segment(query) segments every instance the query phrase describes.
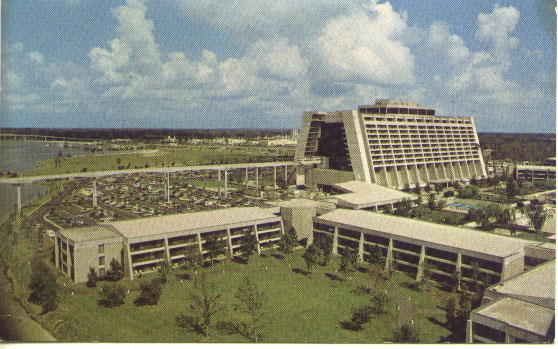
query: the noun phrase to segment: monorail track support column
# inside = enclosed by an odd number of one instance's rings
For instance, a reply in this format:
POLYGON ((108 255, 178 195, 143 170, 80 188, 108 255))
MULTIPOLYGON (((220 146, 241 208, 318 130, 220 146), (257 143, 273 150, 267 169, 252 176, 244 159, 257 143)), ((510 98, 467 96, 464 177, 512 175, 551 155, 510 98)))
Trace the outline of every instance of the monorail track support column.
POLYGON ((22 205, 21 188, 22 184, 18 184, 17 187, 17 210, 18 214, 21 214, 22 212, 22 205))
POLYGON ((93 207, 98 207, 97 194, 97 188, 96 179, 93 179, 93 182, 92 187, 93 185, 92 195, 93 207))

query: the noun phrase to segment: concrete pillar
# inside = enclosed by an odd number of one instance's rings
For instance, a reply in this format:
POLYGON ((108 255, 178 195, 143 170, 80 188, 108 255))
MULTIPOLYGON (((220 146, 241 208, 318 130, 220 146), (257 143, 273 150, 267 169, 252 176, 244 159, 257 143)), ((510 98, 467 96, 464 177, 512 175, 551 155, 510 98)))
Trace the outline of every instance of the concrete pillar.
POLYGON ((468 319, 466 323, 466 343, 473 343, 472 323, 472 320, 468 319))
POLYGON ((454 167, 453 162, 449 162, 452 175, 452 179, 451 177, 452 180, 456 180, 457 178, 455 174, 455 170, 454 167))
POLYGON ((166 173, 166 195, 167 203, 170 203, 170 173, 166 173))
POLYGON ((58 242, 60 238, 58 234, 56 233, 54 242, 55 254, 55 264, 57 268, 60 268, 59 258, 60 254, 58 242))
POLYGON ((21 190, 21 186, 19 183, 17 186, 17 210, 18 214, 21 214, 22 212, 22 203, 21 190))
POLYGON ((468 177, 468 181, 469 180, 472 178, 471 175, 471 174, 468 163, 469 162, 465 161, 463 163, 465 166, 468 177))
POLYGON ((334 233, 332 247, 332 253, 335 255, 339 254, 338 253, 337 249, 338 247, 338 227, 335 227, 334 229, 334 233))
POLYGON ((403 185, 407 184, 409 188, 410 188, 410 187, 412 183, 411 184, 411 179, 408 169, 407 165, 403 165, 404 170, 406 175, 407 181, 408 182, 403 185))
POLYGON ((506 328, 505 335, 505 342, 503 343, 508 344, 513 343, 513 342, 509 333, 506 328))
POLYGON ((393 213, 394 211, 394 207, 393 203, 390 203, 390 206, 393 213))
POLYGON ((274 171, 274 189, 278 188, 277 187, 277 167, 275 166, 273 167, 274 171))
POLYGON ((421 179, 419 169, 418 171, 418 166, 415 162, 414 167, 417 179, 417 183, 413 183, 416 184, 420 184, 421 179))
POLYGON ((203 259, 203 251, 201 237, 201 235, 198 231, 197 236, 197 238, 199 250, 199 252, 203 259))
POLYGON ((230 228, 228 228, 226 229, 227 239, 228 246, 229 254, 228 252, 229 258, 231 258, 233 257, 233 249, 231 237, 230 230, 230 228))
POLYGON ((124 243, 124 249, 125 253, 124 257, 124 261, 123 261, 125 273, 127 273, 130 279, 131 280, 135 279, 134 278, 131 255, 130 247, 129 243, 124 243))
POLYGON ((386 183, 387 186, 390 187, 391 187, 391 183, 386 167, 384 167, 386 166, 382 167, 386 183))
POLYGON ((443 162, 441 165, 443 172, 444 176, 445 177, 443 178, 447 180, 448 178, 447 173, 445 168, 445 164, 443 162))
POLYGON ((473 170, 474 173, 476 178, 482 177, 477 173, 476 164, 475 166, 475 162, 474 159, 471 163, 473 170))
POLYGON ((248 167, 246 167, 245 170, 245 188, 248 189, 248 167))
POLYGON ((426 183, 430 183, 431 180, 430 179, 429 173, 428 166, 427 164, 422 165, 424 166, 425 171, 424 171, 426 175, 426 183))
POLYGON ((255 180, 256 186, 256 190, 259 190, 259 168, 257 167, 255 168, 256 172, 256 182, 255 180))
POLYGON ((284 173, 285 179, 284 177, 285 181, 285 188, 289 187, 288 186, 288 167, 289 166, 285 165, 285 169, 284 173))
POLYGON ((425 247, 423 244, 421 247, 420 258, 418 264, 416 279, 417 282, 421 280, 423 276, 424 267, 425 259, 425 247))
POLYGON ((225 168, 224 173, 224 194, 225 198, 228 198, 228 172, 225 168))
POLYGON ((257 225, 255 225, 253 227, 254 229, 254 233, 256 237, 257 243, 257 252, 259 256, 261 253, 261 249, 259 239, 257 227, 257 225))
POLYGON ((460 291, 461 289, 461 277, 460 277, 462 270, 461 272, 462 257, 461 253, 458 253, 457 257, 456 268, 456 272, 458 276, 459 274, 459 280, 457 280, 457 290, 460 291))
POLYGON ((456 164, 458 168, 460 176, 460 179, 463 179, 464 178, 461 166, 459 162, 456 162, 456 164))
POLYGON ((389 241, 385 264, 384 268, 384 272, 388 272, 388 270, 393 258, 393 239, 390 238, 389 241))
POLYGON ((166 236, 164 239, 165 248, 166 258, 170 266, 171 262, 170 250, 169 248, 168 239, 166 236))
POLYGON ((93 207, 97 207, 98 206, 97 197, 97 190, 96 179, 94 179, 93 182, 93 194, 92 192, 93 200, 93 207))
POLYGON ((219 168, 218 173, 218 197, 221 198, 221 171, 219 168))
POLYGON ((397 183, 397 189, 402 188, 402 186, 398 170, 397 171, 397 166, 394 166, 393 169, 395 171, 397 183))
POLYGON ((360 235, 359 245, 358 252, 358 260, 359 262, 363 262, 364 260, 364 233, 361 232, 360 235))
MULTIPOLYGON (((67 259, 66 263, 67 267, 67 276, 71 277, 71 271, 72 265, 70 249, 70 245, 68 240, 66 240, 66 251, 67 259)), ((105 265, 107 262, 109 261, 105 261, 105 265)), ((75 252, 75 249, 74 250, 75 252)))

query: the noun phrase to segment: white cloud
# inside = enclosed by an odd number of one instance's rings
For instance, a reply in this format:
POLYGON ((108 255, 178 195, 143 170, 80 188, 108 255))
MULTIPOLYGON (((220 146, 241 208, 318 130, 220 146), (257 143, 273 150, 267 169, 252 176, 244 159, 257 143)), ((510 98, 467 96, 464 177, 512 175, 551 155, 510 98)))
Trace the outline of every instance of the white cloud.
POLYGON ((414 70, 414 57, 410 50, 402 41, 401 35, 407 28, 405 16, 394 11, 390 3, 378 4, 371 2, 368 7, 370 14, 360 11, 331 20, 326 24, 320 35, 312 46, 314 50, 314 60, 324 66, 326 73, 336 80, 369 82, 386 84, 390 85, 411 84, 415 83, 414 70))
POLYGON ((40 53, 35 51, 32 51, 27 54, 27 59, 31 62, 37 64, 43 64, 44 60, 44 56, 40 53))

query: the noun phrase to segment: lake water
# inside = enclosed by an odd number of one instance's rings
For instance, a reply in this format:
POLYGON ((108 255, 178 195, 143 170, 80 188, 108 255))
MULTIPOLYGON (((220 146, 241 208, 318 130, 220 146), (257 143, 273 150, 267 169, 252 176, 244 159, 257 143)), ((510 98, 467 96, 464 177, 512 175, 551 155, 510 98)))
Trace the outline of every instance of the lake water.
MULTIPOLYGON (((5 172, 9 171, 22 172, 30 170, 40 161, 56 157, 60 151, 64 154, 69 154, 73 156, 89 154, 81 148, 71 147, 65 149, 61 143, 25 142, 16 142, 8 141, 6 142, 0 142, 0 172, 5 172)), ((14 209, 17 204, 17 191, 16 187, 12 185, 0 184, 0 222, 4 221, 14 209)), ((27 184, 22 187, 22 202, 25 203, 37 198, 40 193, 44 195, 47 191, 45 187, 33 184, 27 184)))

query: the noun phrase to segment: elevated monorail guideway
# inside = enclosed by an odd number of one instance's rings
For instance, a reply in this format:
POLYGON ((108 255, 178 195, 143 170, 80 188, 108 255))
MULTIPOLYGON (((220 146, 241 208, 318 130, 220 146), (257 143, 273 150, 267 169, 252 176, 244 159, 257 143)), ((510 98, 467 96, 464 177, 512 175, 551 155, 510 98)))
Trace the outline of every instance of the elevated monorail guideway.
POLYGON ((307 165, 310 163, 318 164, 322 161, 318 159, 304 159, 304 161, 295 161, 273 162, 251 163, 222 164, 173 167, 155 167, 136 169, 112 170, 108 171, 86 172, 71 173, 7 178, 0 179, 0 184, 11 184, 17 187, 18 197, 18 213, 20 213, 22 208, 21 195, 21 185, 47 180, 54 180, 80 178, 91 178, 93 181, 93 196, 92 200, 93 206, 97 206, 97 200, 96 179, 102 177, 131 174, 154 173, 160 173, 165 175, 165 194, 167 201, 170 201, 169 178, 171 173, 191 171, 218 171, 219 177, 219 196, 221 196, 221 182, 222 180, 221 171, 224 171, 224 195, 228 198, 228 170, 241 169, 246 169, 245 185, 248 187, 248 175, 251 168, 255 169, 255 178, 256 188, 259 188, 259 169, 274 167, 274 174, 275 186, 277 181, 277 167, 284 167, 284 173, 286 183, 288 179, 288 166, 294 166, 307 165))

